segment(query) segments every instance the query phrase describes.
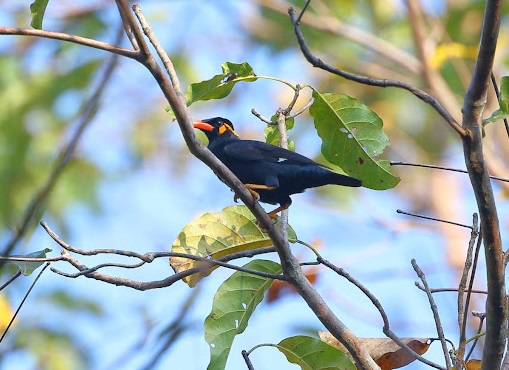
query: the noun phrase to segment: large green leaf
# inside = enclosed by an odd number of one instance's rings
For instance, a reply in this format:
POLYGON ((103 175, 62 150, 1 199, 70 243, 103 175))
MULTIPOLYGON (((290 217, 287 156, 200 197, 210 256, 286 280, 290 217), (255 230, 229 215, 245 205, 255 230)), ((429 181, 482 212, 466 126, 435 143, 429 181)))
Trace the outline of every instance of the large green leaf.
POLYGON ((331 370, 335 369, 340 370, 355 370, 356 368, 346 354, 335 348, 315 338, 304 336, 295 336, 283 340, 279 343, 277 348, 285 355, 289 362, 299 365, 302 370, 331 370))
POLYGON ((248 82, 254 82, 257 78, 253 70, 249 64, 245 62, 239 64, 235 63, 226 62, 221 65, 222 69, 222 73, 215 76, 211 79, 190 85, 185 95, 186 99, 186 103, 188 106, 195 102, 200 100, 221 99, 229 95, 236 83, 241 81, 248 82))
MULTIPOLYGON (((173 244, 171 251, 181 253, 214 259, 233 253, 247 250, 251 250, 272 245, 272 241, 257 223, 256 219, 245 205, 227 207, 217 214, 207 213, 201 216, 184 227, 173 244)), ((177 273, 204 264, 202 262, 180 257, 170 257, 170 265, 177 273)), ((215 267, 212 267, 183 279, 190 287, 194 287, 201 278, 210 274, 215 267)), ((289 225, 288 230, 289 240, 293 242, 297 240, 295 232, 289 225)))
MULTIPOLYGON (((225 368, 228 356, 234 339, 236 335, 241 333, 246 329, 249 319, 257 306, 262 300, 267 290, 271 285, 274 280, 242 272, 235 272, 232 276, 225 281, 219 288, 214 297, 212 310, 206 319, 204 325, 205 339, 210 346, 210 362, 208 368, 210 370, 220 370, 225 368)), ((244 268, 275 274, 281 274, 281 266, 273 261, 263 260, 254 260, 245 265, 244 268)))
POLYGON ((375 159, 390 143, 388 138, 382 129, 383 123, 379 116, 368 107, 358 100, 343 94, 321 93, 314 91, 313 96, 315 100, 310 108, 310 113, 314 119, 315 127, 322 141, 322 153, 327 161, 338 166, 348 174, 363 181, 363 186, 373 189, 382 190, 392 188, 398 184, 399 178, 391 174, 389 162, 375 159))

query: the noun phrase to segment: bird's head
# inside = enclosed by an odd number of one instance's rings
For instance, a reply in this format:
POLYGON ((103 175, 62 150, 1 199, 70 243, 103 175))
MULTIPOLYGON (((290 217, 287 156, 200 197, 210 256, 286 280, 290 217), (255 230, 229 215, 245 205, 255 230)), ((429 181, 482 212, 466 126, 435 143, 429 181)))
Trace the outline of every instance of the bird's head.
POLYGON ((234 130, 233 125, 229 120, 220 117, 210 118, 211 119, 197 120, 193 121, 194 127, 204 132, 209 140, 210 141, 216 138, 225 138, 238 137, 234 130))

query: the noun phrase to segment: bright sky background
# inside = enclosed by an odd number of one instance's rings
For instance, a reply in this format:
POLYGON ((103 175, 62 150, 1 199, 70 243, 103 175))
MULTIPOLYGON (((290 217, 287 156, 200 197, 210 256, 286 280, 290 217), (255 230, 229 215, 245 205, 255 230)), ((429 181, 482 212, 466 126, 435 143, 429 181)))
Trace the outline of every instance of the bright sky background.
MULTIPOLYGON (((187 154, 188 166, 180 173, 170 169, 175 158, 162 158, 159 163, 148 163, 128 175, 131 151, 125 138, 132 128, 132 120, 159 105, 162 112, 166 105, 154 80, 142 66, 130 60, 123 60, 107 92, 96 120, 83 139, 79 151, 95 160, 110 179, 99 188, 99 201, 104 209, 100 216, 78 205, 69 210, 72 237, 69 243, 82 249, 109 248, 144 251, 168 250, 181 229, 190 221, 205 212, 217 212, 233 203, 232 194, 204 164, 187 154)), ((388 313, 394 331, 402 337, 436 337, 436 332, 425 294, 414 287, 415 275, 410 264, 411 258, 416 258, 432 287, 454 287, 455 283, 446 269, 441 241, 430 228, 414 229, 397 232, 384 228, 377 220, 383 220, 388 224, 405 219, 395 211, 410 208, 394 190, 382 192, 338 188, 336 192, 349 201, 346 207, 337 207, 329 198, 317 197, 315 190, 294 196, 289 219, 299 238, 307 242, 321 241, 323 256, 344 268, 363 283, 378 297, 388 313)), ((143 292, 109 285, 86 278, 68 279, 46 271, 35 289, 38 294, 58 289, 64 289, 103 303, 107 313, 100 321, 86 315, 55 311, 25 303, 18 320, 33 320, 33 325, 55 325, 79 333, 79 344, 91 350, 94 360, 92 369, 107 370, 117 368, 138 370, 147 361, 156 345, 160 328, 172 320, 191 291, 183 282, 165 289, 143 292), (127 353, 144 336, 146 319, 154 325, 142 350, 131 357, 127 353)), ((192 66, 201 74, 196 78, 207 79, 220 72, 220 63, 248 61, 256 73, 286 79, 293 83, 312 83, 315 72, 295 50, 275 55, 266 47, 248 43, 241 26, 255 9, 246 1, 175 1, 141 3, 143 13, 170 54, 173 47, 185 43, 192 66)), ((277 343, 288 336, 307 333, 302 328, 322 329, 321 325, 302 300, 295 296, 288 296, 273 304, 262 303, 252 318, 246 332, 235 340, 227 369, 245 369, 240 351, 264 342, 277 343)), ((285 88, 273 82, 260 81, 235 87, 235 95, 222 102, 198 103, 190 108, 194 119, 223 116, 232 120, 241 135, 263 140, 263 126, 250 112, 252 107, 268 117, 281 105, 288 102, 285 88)), ((231 271, 218 270, 200 284, 201 294, 187 319, 192 328, 154 369, 204 369, 208 363, 208 347, 203 338, 202 325, 210 310, 214 293, 231 271)), ((330 273, 324 273, 317 285, 338 316, 357 334, 364 337, 382 337, 382 322, 376 310, 362 294, 343 279, 330 273)), ((296 369, 274 347, 255 350, 252 360, 256 369, 296 369)), ((136 271, 107 270, 112 274, 118 274, 145 281, 162 279, 172 273, 166 260, 162 259, 136 271)), ((450 293, 435 294, 446 332, 455 334, 455 295, 450 293)), ((53 249, 52 255, 58 255, 59 249, 39 227, 29 239, 28 250, 53 249)), ((315 138, 298 137, 296 150, 311 157, 318 153, 320 144, 315 138)), ((184 145, 178 127, 168 119, 164 132, 164 141, 176 146, 184 145)), ((46 28, 50 29, 59 20, 52 19, 62 5, 55 1, 50 3, 46 28)), ((1 369, 34 367, 14 356, 1 369)), ((441 361, 441 349, 437 341, 426 354, 430 359, 441 361)), ((118 23, 115 7, 104 13, 105 21, 112 23, 112 32, 118 23)), ((461 167, 461 152, 452 149, 451 162, 461 167)), ((69 98, 62 109, 72 109, 82 103, 69 98)), ((465 205, 467 215, 474 213, 475 207, 471 198, 465 205)), ((313 257, 303 248, 295 245, 296 253, 307 258, 313 257)), ((0 51, 13 39, 0 37, 0 51)), ((11 20, 0 13, 0 24, 9 25, 11 20)), ((12 293, 14 305, 24 293, 12 293)), ((310 125, 311 121, 306 117, 296 125, 310 125)), ((424 365, 415 363, 408 369, 425 369, 424 365)), ((54 266, 73 273, 70 267, 60 264, 54 266)), ((91 266, 100 259, 89 258, 85 262, 91 266)))

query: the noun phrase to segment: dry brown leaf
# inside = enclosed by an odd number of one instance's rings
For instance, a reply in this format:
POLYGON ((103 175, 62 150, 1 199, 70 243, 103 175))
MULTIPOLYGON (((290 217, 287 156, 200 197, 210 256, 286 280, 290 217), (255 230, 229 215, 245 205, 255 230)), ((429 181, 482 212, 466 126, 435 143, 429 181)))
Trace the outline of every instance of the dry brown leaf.
POLYGON ((474 360, 470 360, 467 362, 465 364, 467 370, 480 370, 481 368, 482 363, 481 360, 473 359, 474 360))
MULTIPOLYGON (((402 367, 414 361, 416 359, 404 350, 391 339, 389 338, 358 338, 368 351, 368 352, 375 362, 380 366, 382 370, 390 370, 402 367)), ((427 351, 432 340, 429 338, 401 338, 402 342, 406 344, 417 353, 421 355, 427 351)), ((344 346, 335 338, 331 334, 327 332, 320 331, 319 334, 321 340, 326 343, 339 349, 348 354, 348 352, 344 346)))

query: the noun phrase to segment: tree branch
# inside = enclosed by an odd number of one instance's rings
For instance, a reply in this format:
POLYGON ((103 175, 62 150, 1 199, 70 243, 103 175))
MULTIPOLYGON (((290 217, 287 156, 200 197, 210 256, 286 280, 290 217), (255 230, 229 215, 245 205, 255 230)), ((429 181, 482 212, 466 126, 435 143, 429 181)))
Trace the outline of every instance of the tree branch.
POLYGON ((10 35, 33 36, 65 41, 106 51, 129 58, 137 60, 139 56, 139 52, 122 48, 96 40, 90 39, 84 37, 57 32, 44 30, 4 27, 0 27, 0 35, 10 35))
POLYGON ((410 92, 420 99, 432 106, 447 122, 462 138, 465 134, 465 131, 435 97, 412 85, 401 81, 386 79, 378 79, 359 75, 344 71, 327 64, 312 54, 306 43, 298 22, 294 9, 290 8, 288 12, 290 16, 296 37, 302 52, 305 57, 313 66, 324 70, 350 80, 367 85, 381 87, 396 87, 406 90, 410 92))
POLYGON ((507 301, 505 289, 505 269, 497 210, 487 166, 484 159, 481 124, 482 113, 486 103, 487 95, 499 32, 502 0, 487 0, 486 4, 481 35, 479 51, 471 82, 466 94, 463 107, 463 128, 467 134, 463 138, 463 145, 465 161, 477 202, 482 228, 486 263, 488 292, 486 304, 486 338, 483 350, 482 365, 482 370, 500 369, 506 339, 507 301))
MULTIPOLYGON (((180 98, 182 91, 176 91, 176 86, 171 84, 153 58, 148 53, 146 58, 139 61, 146 66, 155 78, 174 112, 176 118, 190 152, 212 169, 242 200, 267 232, 273 242, 282 264, 283 273, 289 280, 323 324, 335 337, 343 339, 345 345, 351 353, 357 363, 364 369, 378 369, 378 367, 370 357, 364 347, 360 345, 356 337, 349 330, 334 314, 303 273, 297 261, 291 252, 287 242, 257 201, 253 199, 252 195, 234 174, 223 164, 196 138, 187 107, 180 98)), ((122 20, 126 23, 125 28, 135 30, 138 26, 134 23, 132 15, 123 14, 122 20)), ((121 0, 116 0, 118 3, 125 3, 121 0)), ((146 37, 152 38, 151 34, 146 37)))

